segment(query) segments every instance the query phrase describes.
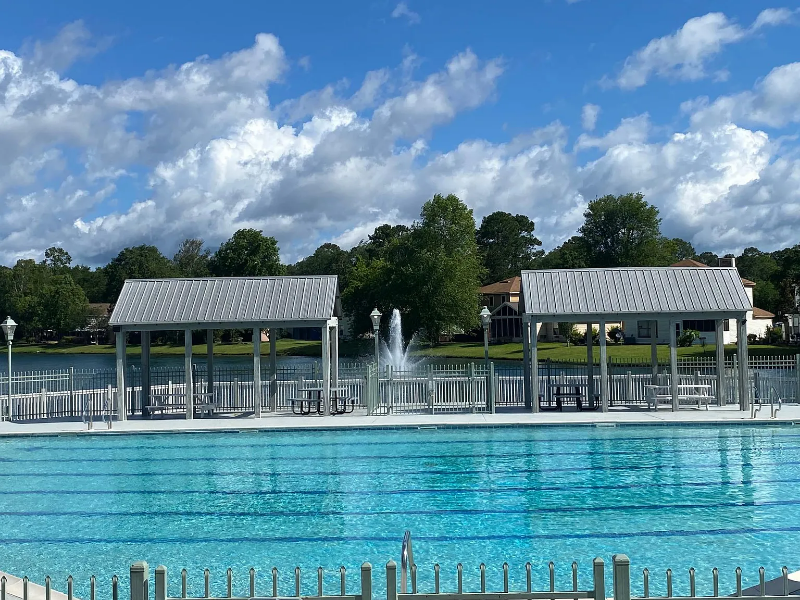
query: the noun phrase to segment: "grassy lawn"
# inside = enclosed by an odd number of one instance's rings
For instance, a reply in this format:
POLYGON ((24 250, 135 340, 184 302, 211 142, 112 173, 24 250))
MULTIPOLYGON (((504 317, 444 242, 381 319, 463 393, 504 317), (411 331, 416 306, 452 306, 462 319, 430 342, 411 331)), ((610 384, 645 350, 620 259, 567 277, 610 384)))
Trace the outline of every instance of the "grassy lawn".
MULTIPOLYGON (((49 343, 45 344, 24 344, 14 345, 14 353, 81 354, 113 354, 116 347, 107 345, 68 345, 49 343)), ((447 343, 432 347, 421 348, 414 354, 441 358, 483 359, 483 345, 479 343, 447 343)), ((556 361, 575 360, 586 361, 586 346, 567 346, 563 343, 539 342, 538 347, 539 360, 550 359, 556 361)), ((320 342, 282 339, 277 342, 277 353, 281 356, 321 356, 320 342)), ((608 344, 608 357, 650 361, 650 345, 620 345, 608 344)), ((494 360, 522 360, 522 343, 490 345, 490 358, 494 360)), ((371 356, 373 345, 371 339, 340 343, 340 356, 347 357, 371 356)), ((749 352, 752 356, 800 354, 800 348, 793 346, 750 345, 749 352)), ((252 355, 252 343, 219 343, 214 346, 215 355, 252 355)), ((714 356, 714 346, 678 348, 678 356, 714 356)), ((181 344, 171 345, 154 345, 151 350, 153 355, 183 355, 185 347, 181 344)), ((668 347, 662 344, 658 349, 659 359, 668 360, 668 347)), ((206 355, 206 345, 195 345, 192 352, 196 355, 206 355)), ((140 346, 128 345, 128 355, 138 355, 141 351, 140 346)), ((269 354, 269 343, 261 343, 262 356, 269 354)), ((734 354, 737 348, 732 345, 725 348, 726 354, 734 354)), ((594 346, 594 356, 599 357, 599 347, 594 346)))

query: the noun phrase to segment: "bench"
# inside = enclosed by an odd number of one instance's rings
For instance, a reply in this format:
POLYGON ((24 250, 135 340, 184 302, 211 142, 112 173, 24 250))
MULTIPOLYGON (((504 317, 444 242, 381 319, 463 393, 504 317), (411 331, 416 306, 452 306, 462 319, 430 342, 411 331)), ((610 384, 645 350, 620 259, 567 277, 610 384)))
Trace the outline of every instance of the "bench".
MULTIPOLYGON (((704 404, 707 411, 711 395, 707 392, 711 390, 709 385, 678 385, 678 403, 680 407, 681 402, 690 402, 697 405, 698 410, 704 404)), ((647 385, 645 388, 645 398, 648 409, 652 408, 657 411, 659 403, 672 405, 672 395, 671 386, 657 385, 647 385)))
MULTIPOLYGON (((318 414, 322 414, 322 400, 315 398, 302 398, 296 397, 287 399, 291 406, 293 413, 297 415, 310 415, 313 411, 318 414), (304 404, 308 404, 308 409, 304 408, 304 404), (316 404, 316 410, 311 406, 316 404)), ((331 401, 331 415, 351 413, 353 412, 358 401, 357 397, 343 396, 341 397, 333 397, 331 401)))
MULTIPOLYGON (((150 413, 158 412, 163 413, 168 410, 174 410, 177 412, 186 412, 186 394, 182 392, 178 393, 171 393, 151 394, 150 399, 150 404, 142 408, 150 413), (169 400, 178 398, 178 402, 169 400)), ((213 402, 199 402, 196 400, 213 398, 213 393, 208 392, 206 393, 198 393, 192 394, 195 400, 194 407, 195 412, 199 412, 201 416, 207 413, 211 417, 216 409, 218 409, 218 405, 213 402)))

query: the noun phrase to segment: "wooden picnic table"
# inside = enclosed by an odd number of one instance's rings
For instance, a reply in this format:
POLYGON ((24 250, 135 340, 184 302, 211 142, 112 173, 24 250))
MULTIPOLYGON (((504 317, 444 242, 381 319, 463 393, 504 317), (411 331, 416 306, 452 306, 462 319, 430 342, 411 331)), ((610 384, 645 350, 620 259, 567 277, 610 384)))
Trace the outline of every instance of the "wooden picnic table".
MULTIPOLYGON (((574 399, 578 410, 584 410, 583 401, 588 396, 588 383, 576 382, 565 383, 556 381, 548 384, 550 392, 548 399, 540 399, 540 408, 544 410, 563 410, 563 398, 574 399), (553 406, 553 400, 555 400, 555 406, 553 406)), ((588 398, 588 404, 587 408, 591 410, 597 410, 599 403, 595 394, 588 398)))

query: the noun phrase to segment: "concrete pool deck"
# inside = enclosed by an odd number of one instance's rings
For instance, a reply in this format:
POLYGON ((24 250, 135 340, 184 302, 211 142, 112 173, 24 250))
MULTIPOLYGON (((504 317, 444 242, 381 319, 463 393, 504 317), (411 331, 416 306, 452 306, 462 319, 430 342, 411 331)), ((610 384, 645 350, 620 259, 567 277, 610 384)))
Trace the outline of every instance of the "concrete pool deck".
POLYGON ((800 405, 783 405, 775 419, 771 419, 768 404, 751 420, 749 411, 741 411, 734 407, 712 407, 708 410, 684 409, 677 412, 662 410, 657 412, 625 409, 612 410, 607 413, 593 412, 549 412, 534 414, 526 412, 500 412, 496 414, 457 414, 368 416, 364 415, 341 415, 333 417, 313 416, 300 416, 289 414, 267 414, 261 417, 196 418, 192 420, 177 418, 132 419, 124 422, 114 421, 110 431, 103 422, 95 422, 92 430, 87 430, 87 425, 81 422, 66 422, 0 423, 0 436, 78 434, 105 435, 147 433, 267 430, 389 428, 396 427, 489 427, 567 425, 596 426, 629 425, 700 425, 704 424, 751 425, 800 425, 800 405))

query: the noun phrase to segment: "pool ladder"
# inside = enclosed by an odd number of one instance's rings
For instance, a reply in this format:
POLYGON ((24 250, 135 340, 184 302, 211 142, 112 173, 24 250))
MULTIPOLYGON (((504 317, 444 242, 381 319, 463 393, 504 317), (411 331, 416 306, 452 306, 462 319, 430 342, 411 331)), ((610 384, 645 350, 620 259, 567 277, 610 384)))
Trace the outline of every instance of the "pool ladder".
POLYGON ((413 559, 413 555, 411 537, 411 532, 407 529, 403 538, 401 553, 401 580, 400 587, 402 595, 408 593, 408 575, 409 569, 412 573, 412 593, 416 593, 416 583, 413 571, 415 567, 413 559))
MULTIPOLYGON (((782 408, 782 401, 775 387, 771 385, 769 392, 770 419, 775 419, 778 413, 782 408)), ((751 418, 756 420, 756 416, 762 407, 762 403, 753 401, 751 405, 751 418)))

